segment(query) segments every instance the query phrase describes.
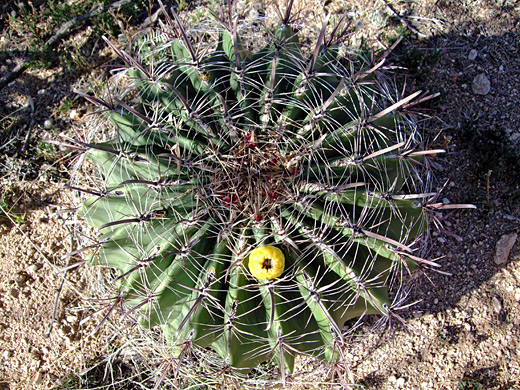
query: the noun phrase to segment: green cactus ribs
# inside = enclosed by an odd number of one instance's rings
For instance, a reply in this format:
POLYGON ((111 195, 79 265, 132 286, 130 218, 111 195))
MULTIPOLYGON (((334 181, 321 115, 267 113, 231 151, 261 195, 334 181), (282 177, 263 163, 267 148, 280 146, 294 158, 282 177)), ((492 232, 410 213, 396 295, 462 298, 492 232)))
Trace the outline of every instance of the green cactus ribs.
POLYGON ((381 62, 374 67, 360 55, 340 56, 344 17, 333 27, 325 22, 310 56, 304 56, 292 18, 292 4, 290 0, 277 28, 269 32, 269 44, 254 54, 245 49, 230 8, 216 16, 213 50, 197 48, 176 14, 162 8, 167 26, 140 40, 136 59, 110 44, 123 60, 139 101, 133 105, 113 97, 110 102, 81 94, 101 107, 115 129, 114 139, 99 143, 80 142, 89 160, 99 167, 98 189, 72 187, 87 195, 78 210, 86 222, 101 232, 89 263, 114 268, 117 273, 114 283, 129 312, 138 317, 142 327, 161 328, 175 358, 182 364, 188 356, 199 356, 198 363, 220 373, 244 376, 263 363, 279 367, 270 374, 284 381, 293 370, 297 354, 339 365, 350 320, 377 313, 386 319, 396 315, 401 297, 390 298, 389 289, 400 285, 402 275, 420 266, 438 266, 420 257, 432 213, 448 205, 435 204, 436 194, 430 191, 429 157, 442 151, 420 150, 420 138, 406 110, 429 97, 417 92, 406 98, 396 97, 386 80, 381 62), (254 258, 261 266, 249 267, 249 257, 256 247, 277 256, 254 258), (276 272, 270 273, 274 259, 280 259, 276 272))

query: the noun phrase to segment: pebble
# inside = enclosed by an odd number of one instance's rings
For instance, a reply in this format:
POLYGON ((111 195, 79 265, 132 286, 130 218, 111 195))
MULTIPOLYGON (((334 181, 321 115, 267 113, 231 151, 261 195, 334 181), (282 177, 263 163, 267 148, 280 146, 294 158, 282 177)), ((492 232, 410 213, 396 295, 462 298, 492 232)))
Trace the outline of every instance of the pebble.
POLYGON ((19 294, 19 290, 13 287, 9 291, 10 295, 14 298, 18 298, 19 294))
POLYGON ((53 121, 49 119, 48 119, 44 121, 43 125, 45 129, 49 130, 53 128, 53 121))
POLYGON ((506 263, 509 257, 510 252, 514 245, 517 239, 517 234, 515 233, 508 234, 502 235, 498 242, 497 242, 495 251, 494 262, 499 265, 506 263))
POLYGON ((13 355, 12 351, 8 350, 5 350, 2 355, 4 359, 8 359, 12 357, 13 355))
POLYGON ((38 271, 40 267, 36 264, 34 264, 30 265, 27 269, 27 272, 32 273, 36 273, 38 271))
POLYGON ((512 215, 506 214, 503 215, 504 218, 509 220, 520 221, 520 218, 517 217, 512 215))
POLYGON ((38 371, 34 378, 33 383, 36 385, 42 384, 44 376, 42 372, 40 371, 38 371))
POLYGON ((468 59, 472 61, 476 59, 478 54, 478 51, 476 49, 472 49, 469 53, 468 55, 468 59))
POLYGON ((490 91, 490 81, 484 73, 480 74, 474 78, 472 85, 472 89, 475 94, 482 95, 487 95, 490 91))
POLYGON ((502 308, 502 304, 498 298, 497 297, 493 297, 492 300, 492 304, 496 313, 499 314, 501 312, 502 308))
POLYGON ((77 120, 81 118, 81 114, 76 109, 72 109, 69 114, 69 118, 72 120, 77 120))

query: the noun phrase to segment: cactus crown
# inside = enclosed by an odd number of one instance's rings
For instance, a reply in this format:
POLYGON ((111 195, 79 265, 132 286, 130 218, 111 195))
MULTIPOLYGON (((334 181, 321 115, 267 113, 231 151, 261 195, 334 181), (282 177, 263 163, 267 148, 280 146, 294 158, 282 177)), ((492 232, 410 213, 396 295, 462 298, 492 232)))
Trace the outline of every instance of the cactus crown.
POLYGON ((334 365, 342 355, 348 320, 370 314, 392 317, 397 303, 389 298, 388 287, 422 260, 417 254, 428 228, 427 182, 429 177, 428 151, 420 151, 417 133, 406 111, 420 93, 399 100, 393 94, 378 66, 373 67, 359 55, 347 57, 339 55, 340 26, 333 27, 329 35, 325 23, 311 56, 303 56, 296 30, 291 21, 291 1, 277 28, 271 32, 270 43, 255 54, 245 51, 231 15, 219 17, 215 48, 200 54, 175 14, 166 13, 167 28, 143 41, 136 59, 114 47, 126 64, 139 98, 135 105, 114 98, 112 103, 85 95, 87 99, 101 106, 117 131, 114 139, 103 143, 82 143, 90 160, 99 166, 102 191, 82 190, 92 196, 81 203, 80 216, 102 233, 90 263, 115 268, 119 295, 143 327, 161 327, 175 358, 181 360, 195 351, 202 351, 213 367, 243 375, 263 362, 275 362, 283 381, 294 368, 295 355, 303 354, 334 365), (280 253, 285 261, 280 273, 255 275, 261 255, 261 269, 266 273, 280 253))

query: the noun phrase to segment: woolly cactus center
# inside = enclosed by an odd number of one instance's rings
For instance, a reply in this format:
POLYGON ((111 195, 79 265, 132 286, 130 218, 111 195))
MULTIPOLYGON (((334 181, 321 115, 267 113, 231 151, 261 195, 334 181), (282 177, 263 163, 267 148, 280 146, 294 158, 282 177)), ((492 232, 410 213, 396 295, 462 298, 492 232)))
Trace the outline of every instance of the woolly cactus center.
POLYGON ((225 155, 215 155, 216 166, 213 172, 211 184, 212 192, 220 205, 233 209, 242 215, 247 215, 258 220, 262 219, 269 214, 275 205, 287 200, 294 192, 291 188, 294 181, 296 169, 290 166, 291 158, 267 142, 256 141, 254 135, 248 134, 233 148, 225 155))

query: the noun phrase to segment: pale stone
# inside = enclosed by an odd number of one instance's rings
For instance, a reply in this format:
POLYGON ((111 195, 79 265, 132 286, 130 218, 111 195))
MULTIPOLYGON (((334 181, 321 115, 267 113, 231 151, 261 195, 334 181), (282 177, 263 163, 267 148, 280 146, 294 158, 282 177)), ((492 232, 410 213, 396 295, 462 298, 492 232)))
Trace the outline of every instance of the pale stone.
POLYGON ((490 81, 485 74, 482 73, 480 74, 474 78, 472 85, 472 89, 475 94, 482 95, 487 95, 490 91, 490 81))
POLYGON ((502 305, 500 301, 497 297, 493 297, 492 300, 492 304, 496 313, 500 313, 502 309, 502 305))

